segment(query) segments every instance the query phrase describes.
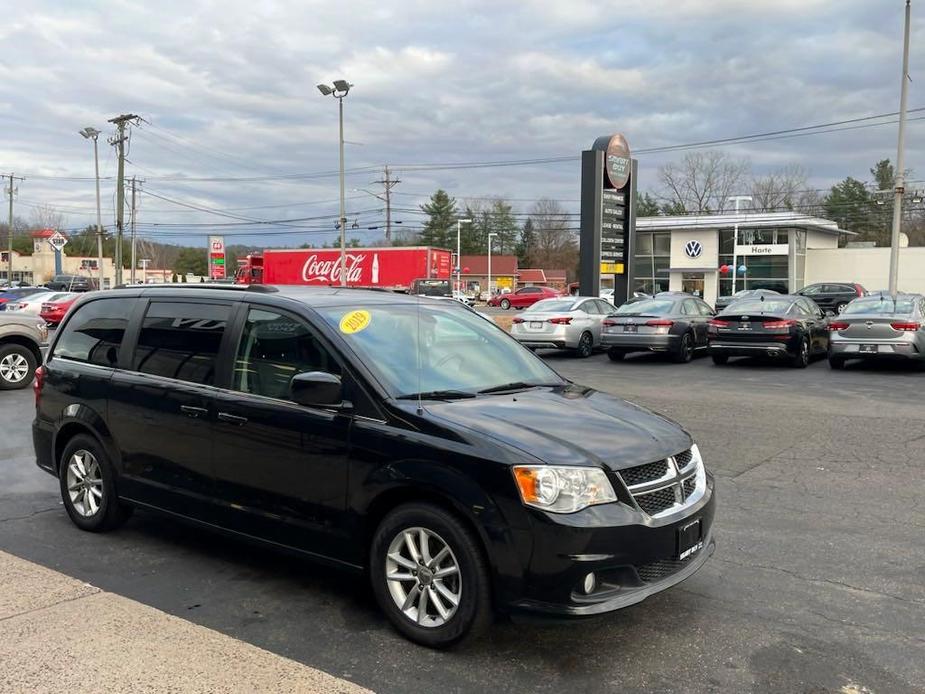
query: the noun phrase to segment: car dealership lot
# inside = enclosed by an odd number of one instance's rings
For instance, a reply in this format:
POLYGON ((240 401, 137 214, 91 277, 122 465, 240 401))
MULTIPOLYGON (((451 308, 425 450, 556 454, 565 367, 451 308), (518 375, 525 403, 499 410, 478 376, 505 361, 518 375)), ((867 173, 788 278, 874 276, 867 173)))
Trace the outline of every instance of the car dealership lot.
POLYGON ((75 530, 61 508, 54 480, 34 466, 29 429, 32 400, 30 391, 0 392, 0 466, 5 484, 0 492, 0 549, 378 691, 482 691, 503 686, 506 690, 747 691, 916 691, 924 680, 925 616, 925 506, 925 409, 921 397, 925 372, 881 365, 831 372, 823 360, 803 370, 739 359, 718 368, 706 357, 681 365, 650 355, 631 356, 617 365, 602 354, 583 360, 554 351, 543 355, 565 376, 644 404, 682 422, 692 432, 717 480, 716 554, 699 573, 678 587, 601 620, 550 626, 498 624, 485 638, 444 654, 409 644, 390 629, 361 580, 139 513, 119 532, 97 536, 75 530))

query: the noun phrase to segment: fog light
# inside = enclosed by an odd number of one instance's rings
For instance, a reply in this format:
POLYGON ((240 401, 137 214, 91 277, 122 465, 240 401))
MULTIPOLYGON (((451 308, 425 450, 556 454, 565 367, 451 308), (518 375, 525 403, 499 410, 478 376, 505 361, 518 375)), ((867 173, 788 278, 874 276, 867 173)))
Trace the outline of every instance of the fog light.
POLYGON ((588 573, 584 579, 583 584, 583 589, 586 594, 591 594, 596 587, 596 578, 594 573, 588 573))

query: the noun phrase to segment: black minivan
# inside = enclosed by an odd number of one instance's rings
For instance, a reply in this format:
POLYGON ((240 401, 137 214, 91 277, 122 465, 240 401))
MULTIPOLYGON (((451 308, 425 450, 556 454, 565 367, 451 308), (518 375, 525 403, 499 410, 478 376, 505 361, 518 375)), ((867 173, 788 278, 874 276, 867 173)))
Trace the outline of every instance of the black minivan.
POLYGON ((58 330, 35 381, 36 407, 33 435, 38 465, 58 478, 65 509, 79 529, 101 531, 116 528, 135 508, 152 510, 368 575, 380 606, 401 634, 426 646, 445 647, 487 626, 494 611, 561 617, 596 615, 631 605, 692 575, 713 553, 714 484, 691 437, 674 422, 605 393, 569 382, 492 323, 456 303, 364 289, 196 285, 185 287, 128 287, 82 296, 58 330))

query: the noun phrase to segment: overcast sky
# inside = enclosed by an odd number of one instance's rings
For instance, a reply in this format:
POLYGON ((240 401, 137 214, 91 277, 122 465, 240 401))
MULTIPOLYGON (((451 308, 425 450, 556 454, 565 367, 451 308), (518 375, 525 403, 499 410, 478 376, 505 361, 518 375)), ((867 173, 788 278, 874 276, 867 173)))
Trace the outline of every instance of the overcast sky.
MULTIPOLYGON (((579 0, 485 1, 304 0, 134 1, 32 0, 6 4, 0 29, 0 171, 24 175, 15 213, 28 219, 39 204, 64 212, 68 228, 94 222, 92 146, 76 133, 86 125, 99 127, 104 225, 112 224, 116 165, 107 120, 121 113, 136 113, 148 121, 133 129, 127 171, 144 179, 149 193, 251 219, 314 219, 258 232, 246 225, 224 227, 228 240, 260 245, 295 245, 332 236, 337 212, 337 112, 335 99, 321 97, 314 84, 343 77, 356 84, 345 101, 348 216, 360 225, 364 242, 381 232, 363 230, 382 221, 381 202, 353 188, 380 190, 374 168, 389 163, 399 175, 394 219, 415 227, 421 218, 409 211, 440 186, 459 199, 502 194, 524 212, 536 197, 551 196, 576 210, 579 191, 577 154, 601 134, 624 132, 633 150, 812 125, 899 110, 903 0, 627 0, 583 3, 579 0), (410 166, 573 156, 577 159, 535 166, 416 170, 410 166)), ((896 125, 888 125, 724 148, 732 155, 748 158, 757 174, 794 162, 810 171, 812 187, 825 188, 848 174, 865 180, 875 160, 896 155, 896 125)), ((207 227, 183 225, 239 222, 143 195, 138 220, 147 235, 160 240, 203 243, 207 227)), ((925 106, 917 81, 925 61, 925 7, 914 7, 909 108, 925 106)), ((925 179, 924 120, 909 123, 907 165, 925 179)), ((640 155, 640 189, 656 192, 658 166, 684 153, 640 155)))

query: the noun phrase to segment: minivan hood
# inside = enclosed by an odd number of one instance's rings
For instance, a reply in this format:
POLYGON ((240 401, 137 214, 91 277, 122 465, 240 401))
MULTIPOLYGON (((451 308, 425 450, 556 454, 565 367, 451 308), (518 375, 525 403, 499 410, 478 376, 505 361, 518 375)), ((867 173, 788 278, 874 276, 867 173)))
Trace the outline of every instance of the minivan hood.
POLYGON ((691 437, 675 422, 629 402, 584 386, 570 385, 558 387, 542 387, 514 393, 485 395, 477 398, 427 404, 425 408, 430 415, 450 425, 460 425, 521 451, 548 464, 577 465, 599 462, 615 470, 655 461, 685 450, 692 445, 691 437))

